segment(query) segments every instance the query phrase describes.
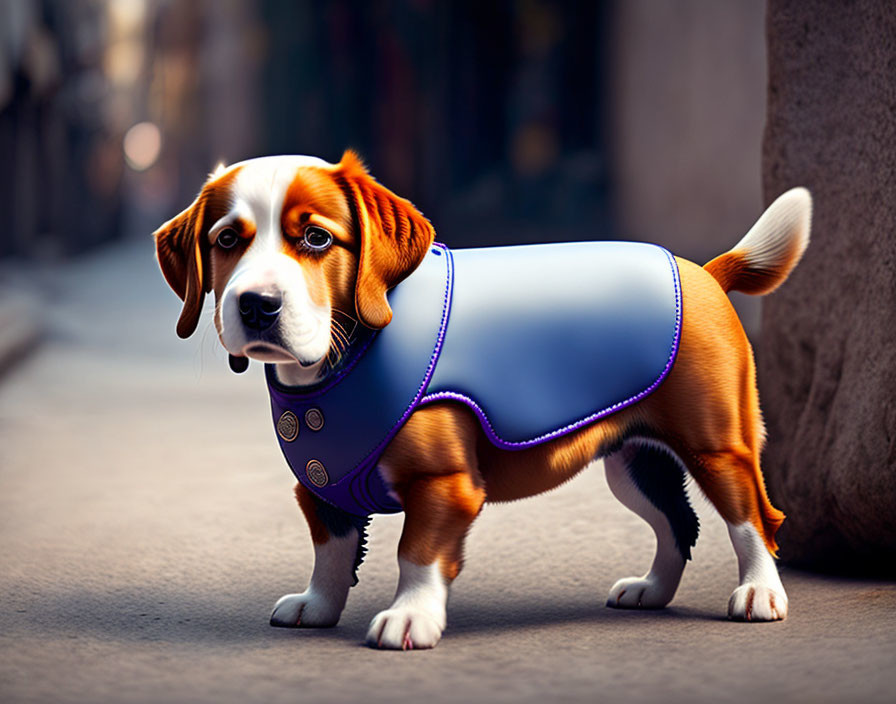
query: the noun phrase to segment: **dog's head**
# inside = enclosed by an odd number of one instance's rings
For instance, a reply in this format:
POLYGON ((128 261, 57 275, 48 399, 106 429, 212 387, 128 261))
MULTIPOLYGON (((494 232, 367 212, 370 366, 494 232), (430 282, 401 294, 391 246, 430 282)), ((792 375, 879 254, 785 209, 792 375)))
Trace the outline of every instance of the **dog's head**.
POLYGON ((287 376, 302 383, 317 381, 344 352, 352 329, 357 322, 371 329, 383 328, 393 316, 385 294, 418 266, 434 240, 433 227, 409 201, 400 198, 374 180, 354 153, 348 150, 337 165, 313 157, 277 156, 254 159, 216 170, 209 178, 194 203, 155 232, 158 261, 168 283, 185 303, 176 328, 179 336, 188 337, 196 330, 205 294, 214 291, 216 302, 214 320, 220 340, 231 356, 284 364, 293 372, 287 376))

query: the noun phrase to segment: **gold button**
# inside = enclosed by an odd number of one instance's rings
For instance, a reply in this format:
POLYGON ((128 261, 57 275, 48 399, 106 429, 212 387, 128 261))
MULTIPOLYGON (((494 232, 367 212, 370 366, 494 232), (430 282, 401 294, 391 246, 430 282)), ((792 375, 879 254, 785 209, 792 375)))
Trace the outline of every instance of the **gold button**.
POLYGON ((322 429, 324 425, 324 416, 320 409, 316 408, 309 408, 305 414, 305 423, 309 429, 316 432, 322 429))
POLYGON ((310 459, 306 465, 306 473, 312 484, 318 487, 323 487, 327 485, 329 480, 328 475, 322 463, 315 459, 310 459))
POLYGON ((297 438, 299 433, 299 422, 295 414, 291 411, 285 411, 280 417, 277 423, 277 432, 284 441, 291 442, 297 438))

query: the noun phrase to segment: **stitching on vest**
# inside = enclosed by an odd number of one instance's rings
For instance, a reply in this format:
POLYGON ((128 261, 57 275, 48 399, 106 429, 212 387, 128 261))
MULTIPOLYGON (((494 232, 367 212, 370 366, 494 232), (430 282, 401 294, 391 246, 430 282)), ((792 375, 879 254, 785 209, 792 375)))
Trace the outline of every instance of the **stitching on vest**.
POLYGON ((443 301, 443 309, 439 332, 424 378, 413 399, 398 421, 389 431, 383 439, 374 446, 372 450, 365 453, 362 460, 358 463, 341 479, 331 486, 337 486, 351 477, 369 462, 370 466, 367 472, 369 475, 376 467, 378 459, 385 447, 420 404, 424 392, 430 381, 440 354, 449 319, 454 281, 453 257, 450 249, 440 243, 433 244, 442 249, 445 255, 447 268, 445 290, 443 301))
POLYGON ((633 404, 653 392, 665 379, 672 367, 677 356, 680 341, 682 300, 678 267, 669 251, 661 247, 668 260, 672 271, 675 294, 676 324, 669 356, 665 367, 659 376, 649 387, 635 395, 561 428, 529 440, 519 441, 506 441, 497 434, 483 410, 472 398, 456 392, 444 391, 424 396, 416 405, 418 406, 442 400, 450 400, 462 402, 470 407, 478 417, 483 428, 493 444, 504 449, 521 449, 535 445, 563 436, 588 424, 633 404))

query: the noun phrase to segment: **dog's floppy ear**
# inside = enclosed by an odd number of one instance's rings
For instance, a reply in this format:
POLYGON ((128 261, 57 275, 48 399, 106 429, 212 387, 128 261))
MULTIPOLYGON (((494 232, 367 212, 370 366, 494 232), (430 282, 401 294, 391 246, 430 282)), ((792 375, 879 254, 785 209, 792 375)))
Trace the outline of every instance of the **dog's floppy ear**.
POLYGON ((210 263, 210 245, 207 238, 209 228, 232 207, 232 195, 231 184, 240 171, 240 166, 226 167, 221 163, 210 176, 195 200, 189 207, 160 227, 154 234, 158 262, 167 281, 171 287, 184 302, 183 308, 175 330, 181 338, 189 337, 196 329, 206 293, 212 290, 210 263))
POLYGON ((196 330, 205 295, 210 289, 209 262, 209 248, 204 227, 207 202, 207 195, 205 189, 189 207, 160 227, 154 234, 159 265, 169 285, 185 303, 176 327, 178 337, 187 338, 196 330))
POLYGON ((350 150, 344 153, 336 171, 336 177, 346 195, 360 244, 360 255, 355 294, 355 305, 361 322, 369 328, 381 329, 391 321, 392 313, 385 294, 412 272, 420 263, 432 244, 435 234, 432 224, 407 200, 399 197, 380 184, 369 174, 358 156, 350 150))

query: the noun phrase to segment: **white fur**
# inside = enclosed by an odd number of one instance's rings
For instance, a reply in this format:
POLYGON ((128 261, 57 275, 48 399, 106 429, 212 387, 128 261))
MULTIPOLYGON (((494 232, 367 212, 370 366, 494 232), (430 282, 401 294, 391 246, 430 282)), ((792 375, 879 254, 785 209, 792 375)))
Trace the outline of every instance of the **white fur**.
MULTIPOLYGON (((644 519, 653 528, 656 538, 656 552, 650 571, 641 577, 629 577, 618 580, 611 589, 608 596, 607 605, 616 608, 662 608, 670 602, 678 587, 686 562, 678 548, 667 517, 647 499, 631 478, 626 461, 626 446, 605 458, 604 463, 607 482, 612 492, 620 502, 644 519)), ((678 460, 672 451, 665 444, 643 439, 635 439, 626 445, 649 444, 658 447, 678 460)))
POLYGON ((227 165, 223 161, 219 161, 213 170, 209 175, 208 179, 216 179, 224 174, 228 169, 227 165))
POLYGON ((357 553, 358 533, 354 530, 344 537, 331 537, 325 544, 315 545, 315 561, 311 579, 308 588, 300 594, 287 594, 276 602, 270 620, 272 625, 287 627, 324 627, 336 625, 346 602, 349 590, 353 582, 353 568, 357 553))
POLYGON ((391 606, 374 617, 370 624, 367 635, 367 644, 376 647, 390 649, 411 649, 432 648, 437 644, 446 625, 446 612, 448 585, 437 564, 421 566, 399 557, 400 576, 396 594, 391 606))
POLYGON ((259 348, 257 340, 247 335, 240 317, 238 300, 241 294, 248 291, 277 293, 283 300, 279 323, 279 335, 287 352, 297 360, 307 364, 316 364, 328 353, 330 342, 330 324, 331 310, 329 304, 316 305, 311 298, 301 266, 295 259, 278 252, 266 252, 258 236, 241 259, 240 264, 225 288, 220 300, 220 339, 225 348, 232 354, 248 356, 265 361, 283 362, 290 360, 282 355, 278 357, 274 350, 267 352, 259 348))
POLYGON ((217 176, 239 167, 232 189, 233 202, 230 212, 214 224, 210 231, 211 237, 240 218, 252 224, 256 230, 255 237, 232 274, 217 305, 215 320, 222 345, 232 354, 277 363, 282 382, 292 385, 313 383, 330 347, 330 329, 331 309, 329 303, 318 305, 312 301, 301 266, 296 260, 282 253, 283 239, 280 222, 285 195, 296 174, 296 169, 302 167, 333 168, 331 164, 315 157, 301 156, 277 156, 248 160, 228 167, 217 176), (281 295, 283 303, 278 324, 282 347, 259 342, 246 332, 239 314, 239 295, 248 291, 281 295))
POLYGON ((733 593, 729 601, 728 611, 729 617, 736 620, 759 621, 768 621, 784 619, 788 611, 788 600, 773 559, 759 533, 751 523, 747 522, 738 525, 728 524, 729 535, 738 558, 740 585, 733 593))
MULTIPOLYGON (((754 225, 732 250, 743 253, 749 266, 759 269, 777 269, 790 260, 790 269, 795 267, 808 246, 811 226, 812 199, 808 189, 798 187, 785 192, 774 201, 754 225)), ((783 282, 786 276, 782 276, 779 282, 783 282)))

